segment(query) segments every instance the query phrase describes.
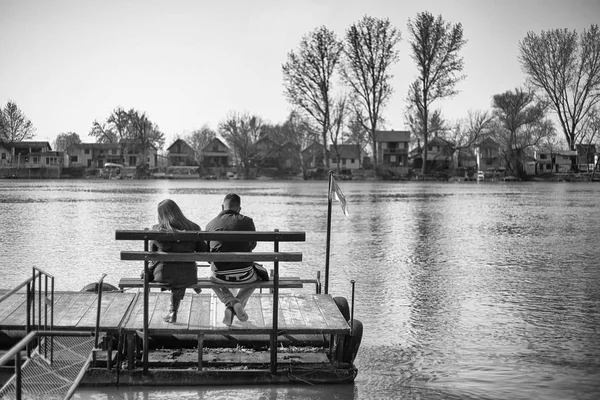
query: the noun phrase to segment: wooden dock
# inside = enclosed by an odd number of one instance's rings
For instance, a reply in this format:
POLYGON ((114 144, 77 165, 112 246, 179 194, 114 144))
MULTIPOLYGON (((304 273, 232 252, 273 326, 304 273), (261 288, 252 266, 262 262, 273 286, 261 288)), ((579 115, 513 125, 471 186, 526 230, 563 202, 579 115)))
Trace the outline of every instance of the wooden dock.
MULTIPOLYGON (((255 293, 250 299, 246 308, 249 320, 241 323, 236 317, 232 326, 228 327, 222 323, 225 307, 213 293, 196 294, 188 290, 180 306, 176 323, 167 323, 161 318, 166 314, 170 300, 170 292, 151 292, 149 299, 149 331, 151 335, 170 334, 270 334, 272 324, 273 298, 271 294, 255 293)), ((347 334, 350 330, 348 322, 343 318, 331 296, 323 294, 286 294, 279 294, 279 317, 278 328, 282 333, 301 334, 347 334)), ((143 297, 140 292, 111 292, 103 294, 100 320, 101 332, 115 332, 121 329, 128 333, 143 330, 143 297)), ((53 322, 55 330, 93 330, 95 326, 97 295, 93 293, 81 292, 55 292, 53 322)), ((26 309, 25 294, 17 294, 0 303, 0 331, 12 331, 25 330, 26 309)), ((39 321, 37 309, 33 317, 36 325, 39 321)))

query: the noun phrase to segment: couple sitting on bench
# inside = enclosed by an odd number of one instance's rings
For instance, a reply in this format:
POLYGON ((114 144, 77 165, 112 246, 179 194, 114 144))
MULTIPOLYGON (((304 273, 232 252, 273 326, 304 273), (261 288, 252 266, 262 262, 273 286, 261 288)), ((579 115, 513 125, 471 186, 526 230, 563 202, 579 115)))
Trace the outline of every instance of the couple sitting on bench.
MULTIPOLYGON (((173 262, 153 261, 149 267, 151 273, 150 280, 156 282, 167 283, 171 292, 171 301, 168 313, 163 319, 170 323, 176 322, 178 309, 187 288, 197 283, 197 267, 195 262, 173 262)), ((235 262, 211 264, 211 282, 230 286, 246 284, 261 280, 268 280, 268 273, 260 266, 253 263, 235 262)), ((206 231, 256 231, 253 221, 250 217, 240 214, 241 206, 241 198, 236 194, 230 193, 225 196, 222 205, 222 211, 211 221, 206 225, 206 231)), ((160 202, 158 206, 158 224, 151 229, 171 232, 184 231, 201 231, 200 226, 186 218, 177 204, 169 198, 160 202)), ((255 288, 251 286, 240 288, 235 296, 227 286, 218 286, 213 288, 216 295, 226 306, 223 323, 228 326, 232 325, 234 315, 242 322, 247 321, 248 317, 244 309, 255 288)), ((175 252, 207 252, 209 247, 205 241, 187 242, 168 242, 150 241, 150 251, 175 252)), ((257 242, 230 242, 210 241, 210 252, 251 252, 255 247, 257 242)), ((201 289, 195 289, 198 294, 201 289)))

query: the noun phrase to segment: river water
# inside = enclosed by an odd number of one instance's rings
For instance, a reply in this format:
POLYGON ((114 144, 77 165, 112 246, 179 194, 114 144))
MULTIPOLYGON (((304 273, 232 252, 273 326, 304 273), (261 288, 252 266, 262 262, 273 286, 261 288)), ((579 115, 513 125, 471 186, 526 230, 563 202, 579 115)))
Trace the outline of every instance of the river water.
MULTIPOLYGON (((364 337, 355 363, 359 373, 353 385, 179 388, 132 388, 79 389, 75 399, 302 399, 600 399, 600 229, 600 185, 593 183, 522 183, 346 182, 339 183, 347 198, 350 217, 345 217, 337 203, 333 206, 329 293, 351 299, 351 280, 356 280, 355 317, 364 323, 364 337)), ((306 230, 307 243, 281 246, 284 250, 304 252, 304 261, 281 266, 284 274, 311 277, 324 270, 326 247, 327 182, 162 180, 132 181, 1 180, 0 185, 0 267, 3 289, 13 286, 27 278, 35 265, 57 276, 56 289, 78 290, 107 272, 106 281, 116 285, 120 277, 137 275, 142 266, 118 260, 123 248, 138 249, 131 243, 114 241, 114 230, 147 228, 156 222, 156 204, 166 197, 176 201, 188 217, 203 226, 219 212, 223 195, 233 191, 242 196, 242 213, 253 217, 258 230, 306 230)))

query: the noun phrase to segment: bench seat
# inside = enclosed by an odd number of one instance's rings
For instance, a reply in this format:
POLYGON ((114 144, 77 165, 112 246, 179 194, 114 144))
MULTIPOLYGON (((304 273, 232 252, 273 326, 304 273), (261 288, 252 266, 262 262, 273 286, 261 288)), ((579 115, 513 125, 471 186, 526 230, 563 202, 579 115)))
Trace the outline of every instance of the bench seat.
MULTIPOLYGON (((200 288, 211 288, 224 286, 234 288, 252 286, 258 288, 273 288, 274 284, 273 280, 265 281, 259 281, 246 284, 233 284, 223 285, 212 282, 209 278, 198 278, 197 284, 188 287, 193 289, 200 288)), ((279 279, 279 288, 302 288, 304 283, 315 283, 314 279, 305 280, 298 277, 287 277, 279 279)), ((143 278, 121 278, 118 285, 121 290, 129 288, 143 288, 144 282, 143 278)), ((149 288, 164 288, 168 286, 167 284, 154 282, 149 282, 149 288)))

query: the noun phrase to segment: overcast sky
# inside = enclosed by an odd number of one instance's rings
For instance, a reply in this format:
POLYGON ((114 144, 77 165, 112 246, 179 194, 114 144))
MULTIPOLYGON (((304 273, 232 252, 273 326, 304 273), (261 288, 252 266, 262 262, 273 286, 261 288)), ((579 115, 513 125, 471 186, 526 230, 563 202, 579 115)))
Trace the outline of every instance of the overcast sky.
POLYGON ((283 94, 281 66, 290 50, 297 48, 302 36, 323 24, 342 38, 348 26, 366 15, 389 18, 402 34, 399 62, 392 68, 394 93, 384 112, 388 129, 403 129, 405 102, 408 86, 418 73, 409 53, 407 21, 423 10, 442 16, 447 22, 462 23, 467 43, 462 52, 467 78, 457 86, 462 93, 450 100, 433 104, 450 121, 465 117, 469 110, 489 110, 492 95, 523 85, 524 79, 517 58, 519 41, 529 32, 563 27, 580 31, 600 22, 600 0, 423 0, 410 2, 398 0, 301 0, 294 1, 272 0, 183 1, 111 0, 0 0, 0 105, 13 99, 37 128, 35 139, 52 142, 58 133, 74 131, 85 141, 94 141, 87 136, 94 119, 104 121, 116 106, 144 111, 167 135, 167 147, 176 135, 182 135, 207 123, 213 128, 231 111, 254 113, 273 123, 282 122, 291 109, 283 94))

